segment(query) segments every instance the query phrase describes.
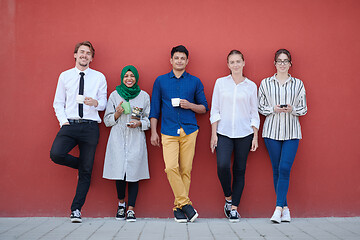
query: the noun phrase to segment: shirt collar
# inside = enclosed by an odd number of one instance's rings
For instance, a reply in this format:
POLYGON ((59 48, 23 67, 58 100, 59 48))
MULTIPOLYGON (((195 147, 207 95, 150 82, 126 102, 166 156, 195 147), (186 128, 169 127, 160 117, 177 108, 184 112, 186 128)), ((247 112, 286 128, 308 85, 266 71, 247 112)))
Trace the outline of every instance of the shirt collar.
MULTIPOLYGON (((175 74, 174 74, 173 70, 169 73, 169 77, 172 78, 176 78, 175 74)), ((185 71, 179 78, 179 79, 182 78, 187 77, 188 73, 185 71)))
MULTIPOLYGON (((244 80, 245 81, 243 81, 240 83, 238 84, 244 84, 249 83, 249 80, 246 76, 244 80)), ((234 80, 233 79, 231 74, 230 74, 226 77, 233 82, 235 84, 234 80)))
MULTIPOLYGON (((293 77, 289 74, 288 73, 289 77, 285 82, 285 83, 289 81, 294 81, 293 77)), ((270 80, 273 81, 278 81, 276 78, 276 72, 271 78, 270 80)))
POLYGON ((76 67, 75 66, 75 70, 78 75, 80 72, 84 72, 86 76, 88 74, 90 70, 88 69, 90 69, 89 66, 86 70, 82 71, 80 70, 76 67))

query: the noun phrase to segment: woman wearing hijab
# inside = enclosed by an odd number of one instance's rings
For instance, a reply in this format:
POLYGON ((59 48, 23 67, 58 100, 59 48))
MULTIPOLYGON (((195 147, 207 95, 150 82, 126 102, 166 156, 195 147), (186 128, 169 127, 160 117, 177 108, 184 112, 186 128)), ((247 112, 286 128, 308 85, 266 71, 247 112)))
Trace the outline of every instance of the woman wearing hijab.
POLYGON ((106 126, 111 128, 106 150, 103 174, 103 178, 115 180, 119 202, 116 217, 117 220, 136 221, 134 209, 139 185, 139 180, 145 179, 149 179, 148 160, 147 153, 146 140, 144 131, 150 129, 150 122, 148 118, 150 110, 150 98, 148 94, 139 88, 138 83, 139 75, 137 69, 130 65, 123 68, 121 74, 121 83, 110 95, 107 105, 104 117, 104 122, 106 126), (125 193, 126 185, 128 185, 128 209, 126 212, 125 193))

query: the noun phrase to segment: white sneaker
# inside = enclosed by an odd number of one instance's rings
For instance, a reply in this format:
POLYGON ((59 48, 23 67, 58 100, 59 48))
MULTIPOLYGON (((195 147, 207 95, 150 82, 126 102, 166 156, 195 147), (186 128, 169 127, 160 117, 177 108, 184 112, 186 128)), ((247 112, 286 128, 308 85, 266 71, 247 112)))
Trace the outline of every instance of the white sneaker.
POLYGON ((275 210, 270 220, 274 223, 281 223, 281 210, 275 209, 275 210))
POLYGON ((284 208, 282 214, 281 218, 281 222, 290 222, 291 220, 289 208, 284 208))

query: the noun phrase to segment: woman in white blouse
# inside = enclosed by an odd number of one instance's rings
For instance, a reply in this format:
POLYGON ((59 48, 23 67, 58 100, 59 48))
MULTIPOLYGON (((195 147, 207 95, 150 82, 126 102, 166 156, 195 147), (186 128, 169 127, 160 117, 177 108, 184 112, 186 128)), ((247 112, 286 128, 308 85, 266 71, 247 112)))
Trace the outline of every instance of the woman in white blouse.
POLYGON ((144 131, 150 128, 150 122, 148 118, 150 110, 150 97, 146 92, 141 90, 137 84, 139 77, 137 69, 130 65, 123 68, 121 75, 121 83, 111 94, 108 101, 104 117, 104 122, 107 127, 111 127, 111 131, 108 140, 104 164, 103 178, 115 180, 119 202, 116 217, 117 220, 136 221, 134 210, 138 190, 139 180, 144 179, 149 179, 148 160, 145 134, 144 131), (126 183, 128 186, 128 211, 126 211, 125 196, 126 183))
POLYGON ((257 107, 257 87, 255 83, 251 81, 243 75, 243 70, 245 63, 243 54, 237 50, 233 50, 228 54, 227 61, 227 65, 230 70, 231 74, 225 77, 220 78, 216 81, 213 93, 210 120, 212 127, 210 146, 212 153, 216 148, 217 164, 217 172, 225 197, 225 202, 224 211, 227 218, 232 222, 238 222, 240 216, 237 210, 244 187, 246 164, 247 158, 249 151, 255 151, 258 147, 258 130, 260 122, 257 107), (233 170, 233 180, 231 184, 231 156, 234 152, 233 170))
POLYGON ((298 117, 307 114, 307 109, 304 84, 301 80, 293 77, 288 73, 289 69, 292 65, 290 52, 285 49, 279 49, 275 54, 274 63, 277 71, 276 75, 263 79, 259 88, 259 112, 266 117, 263 128, 262 136, 269 154, 272 165, 273 173, 273 178, 276 195, 276 207, 273 215, 270 220, 274 223, 287 222, 291 222, 290 213, 286 198, 289 186, 290 172, 297 150, 299 142, 301 138, 301 129, 298 117))

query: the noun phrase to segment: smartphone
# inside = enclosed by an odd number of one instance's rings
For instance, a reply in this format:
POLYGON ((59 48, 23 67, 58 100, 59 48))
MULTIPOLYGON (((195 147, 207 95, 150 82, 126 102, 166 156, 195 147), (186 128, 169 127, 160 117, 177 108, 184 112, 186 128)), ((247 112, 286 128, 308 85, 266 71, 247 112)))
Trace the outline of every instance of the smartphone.
POLYGON ((281 108, 287 107, 287 104, 284 104, 280 105, 280 109, 281 108))
POLYGON ((134 123, 129 122, 125 124, 127 125, 125 126, 130 126, 134 123))

